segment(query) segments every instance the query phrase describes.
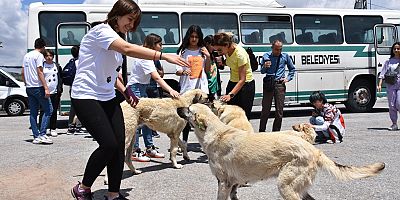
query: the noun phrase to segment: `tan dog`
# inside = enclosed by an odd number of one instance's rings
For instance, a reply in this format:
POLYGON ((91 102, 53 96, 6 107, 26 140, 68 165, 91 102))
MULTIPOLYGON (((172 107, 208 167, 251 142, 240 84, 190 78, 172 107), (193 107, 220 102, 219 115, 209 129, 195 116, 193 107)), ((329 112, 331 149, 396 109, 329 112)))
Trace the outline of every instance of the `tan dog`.
POLYGON ((184 159, 189 160, 186 147, 182 142, 179 137, 182 131, 186 125, 186 121, 178 116, 176 109, 179 107, 187 107, 194 103, 202 103, 207 101, 207 94, 199 89, 195 89, 186 92, 178 99, 165 98, 161 99, 157 98, 141 98, 136 108, 132 108, 128 103, 124 102, 121 105, 124 116, 126 141, 125 144, 126 153, 125 157, 125 161, 131 171, 137 174, 142 172, 135 169, 132 163, 131 158, 135 135, 137 127, 141 124, 147 125, 150 129, 164 133, 170 138, 170 159, 175 168, 182 168, 182 165, 178 164, 176 160, 176 156, 178 148, 178 144, 182 149, 184 159))
MULTIPOLYGON (((243 109, 238 106, 232 105, 228 105, 218 100, 214 100, 209 106, 215 115, 217 115, 221 121, 227 125, 231 126, 238 129, 250 132, 255 132, 251 124, 247 118, 245 113, 243 109)), ((305 140, 312 144, 314 144, 316 136, 315 130, 311 126, 310 124, 306 123, 297 124, 292 126, 293 130, 281 131, 279 133, 294 135, 300 137, 305 140)))
POLYGON ((245 112, 241 107, 234 105, 228 105, 219 101, 220 100, 214 100, 211 104, 210 106, 214 113, 214 114, 218 116, 221 121, 227 125, 240 129, 245 131, 254 132, 253 128, 251 124, 247 118, 245 112))
POLYGON ((292 126, 293 130, 281 131, 275 133, 280 133, 292 135, 297 136, 305 140, 311 144, 313 144, 315 143, 316 133, 314 129, 309 123, 301 123, 292 126))
POLYGON ((330 159, 321 151, 309 143, 294 136, 286 134, 275 133, 265 134, 254 134, 234 128, 225 124, 219 120, 207 106, 200 104, 194 104, 187 108, 181 108, 177 110, 179 115, 186 118, 195 129, 196 135, 203 149, 206 153, 208 157, 211 170, 218 180, 218 200, 237 199, 236 191, 238 185, 243 185, 248 182, 255 182, 273 177, 277 177, 278 183, 278 188, 281 195, 285 200, 298 200, 304 198, 313 199, 307 192, 313 181, 319 168, 324 168, 340 180, 347 180, 363 178, 377 175, 385 167, 385 163, 377 163, 362 167, 354 167, 341 165, 336 163, 330 159))

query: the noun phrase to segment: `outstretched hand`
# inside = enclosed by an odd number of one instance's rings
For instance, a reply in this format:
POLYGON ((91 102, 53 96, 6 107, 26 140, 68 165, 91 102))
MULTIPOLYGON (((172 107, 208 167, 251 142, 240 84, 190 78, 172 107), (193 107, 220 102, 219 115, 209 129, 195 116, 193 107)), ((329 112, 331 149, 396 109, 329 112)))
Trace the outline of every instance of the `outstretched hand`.
POLYGON ((229 95, 224 95, 220 97, 220 100, 224 102, 227 102, 231 100, 231 96, 229 95))
POLYGON ((167 53, 164 57, 167 62, 181 66, 190 66, 188 62, 184 59, 177 55, 168 54, 167 53))
POLYGON ((180 96, 180 95, 177 91, 173 90, 172 90, 169 92, 172 98, 179 98, 180 96))

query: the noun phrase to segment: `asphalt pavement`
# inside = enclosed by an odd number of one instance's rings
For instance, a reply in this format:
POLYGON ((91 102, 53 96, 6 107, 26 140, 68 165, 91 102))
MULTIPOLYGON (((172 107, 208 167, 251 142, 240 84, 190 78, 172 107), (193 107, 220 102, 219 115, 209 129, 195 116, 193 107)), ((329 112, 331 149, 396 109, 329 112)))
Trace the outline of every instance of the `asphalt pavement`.
MULTIPOLYGON (((0 199, 22 199, 37 200, 72 199, 70 192, 71 187, 81 180, 88 157, 97 146, 89 134, 73 135, 67 135, 65 126, 67 117, 63 116, 59 117, 60 133, 58 137, 53 138, 54 144, 50 145, 35 145, 31 143, 32 137, 29 128, 29 116, 7 117, 4 113, 0 113, 0 199)), ((349 113, 342 104, 337 106, 342 110, 346 124, 346 133, 343 144, 320 144, 314 146, 324 151, 327 156, 341 164, 358 166, 378 162, 386 162, 386 168, 379 176, 365 179, 341 182, 322 170, 318 173, 315 182, 308 192, 317 200, 340 200, 344 199, 355 200, 389 200, 400 199, 400 192, 398 188, 400 184, 398 169, 400 168, 399 151, 400 131, 387 131, 390 124, 386 99, 380 99, 370 113, 349 113)), ((128 199, 143 200, 157 199, 176 200, 188 199, 209 200, 216 199, 217 191, 217 181, 211 173, 207 162, 207 158, 201 150, 194 133, 190 132, 189 146, 191 161, 185 162, 180 155, 177 160, 185 166, 181 169, 173 169, 168 158, 169 139, 162 133, 160 138, 154 138, 154 142, 167 157, 163 159, 155 159, 147 163, 133 162, 135 166, 144 172, 139 175, 132 175, 126 166, 124 170, 121 191, 128 199)), ((238 189, 238 197, 243 200, 266 199, 281 199, 276 184, 275 178, 245 186, 238 189)), ((308 107, 290 107, 285 109, 282 130, 289 130, 293 124, 307 121, 312 110, 308 107)), ((103 184, 104 171, 93 185, 92 190, 96 199, 103 199, 108 187, 103 184)), ((260 107, 255 107, 251 122, 255 130, 258 129, 260 107)), ((267 130, 271 130, 273 118, 269 118, 267 130)), ((140 145, 144 145, 141 138, 140 145)))

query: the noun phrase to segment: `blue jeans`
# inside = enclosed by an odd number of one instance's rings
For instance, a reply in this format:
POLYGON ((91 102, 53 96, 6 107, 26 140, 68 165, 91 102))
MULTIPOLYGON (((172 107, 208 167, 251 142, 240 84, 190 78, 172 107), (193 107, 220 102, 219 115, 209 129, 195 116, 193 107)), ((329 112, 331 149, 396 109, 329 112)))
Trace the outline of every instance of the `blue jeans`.
POLYGON ((324 123, 325 122, 323 117, 322 116, 318 116, 316 117, 311 117, 310 120, 309 120, 311 124, 316 125, 323 125, 324 123))
POLYGON ((52 105, 50 99, 45 97, 45 92, 43 87, 35 87, 33 88, 26 88, 27 95, 30 108, 30 123, 32 131, 34 138, 45 135, 46 133, 46 129, 52 113, 53 111, 52 105), (37 119, 39 107, 43 108, 44 114, 42 120, 41 127, 40 125, 40 130, 38 130, 37 123, 37 119))
MULTIPOLYGON (((325 121, 323 117, 322 116, 318 116, 316 117, 311 117, 309 120, 310 123, 314 125, 323 125, 325 121)), ((329 138, 329 130, 324 130, 326 131, 316 131, 316 133, 318 136, 325 137, 329 138)))
MULTIPOLYGON (((140 131, 142 131, 143 139, 146 147, 150 147, 153 146, 152 134, 152 130, 145 125, 141 125, 136 131, 134 148, 137 149, 139 148, 139 137, 140 131)), ((146 90, 149 86, 149 84, 141 84, 137 83, 129 86, 134 93, 137 97, 148 97, 146 91, 146 90)))

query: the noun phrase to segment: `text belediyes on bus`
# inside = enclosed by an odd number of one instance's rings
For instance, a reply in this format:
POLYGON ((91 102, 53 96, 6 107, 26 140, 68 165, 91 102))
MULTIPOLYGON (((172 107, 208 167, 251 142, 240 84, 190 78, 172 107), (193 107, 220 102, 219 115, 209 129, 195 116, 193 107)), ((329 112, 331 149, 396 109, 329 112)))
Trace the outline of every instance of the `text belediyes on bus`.
POLYGON ((307 65, 324 64, 340 64, 340 56, 338 55, 302 55, 301 58, 302 65, 307 65))

